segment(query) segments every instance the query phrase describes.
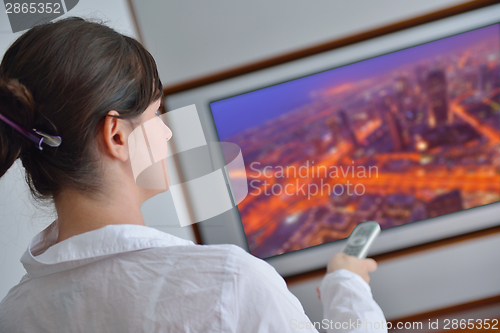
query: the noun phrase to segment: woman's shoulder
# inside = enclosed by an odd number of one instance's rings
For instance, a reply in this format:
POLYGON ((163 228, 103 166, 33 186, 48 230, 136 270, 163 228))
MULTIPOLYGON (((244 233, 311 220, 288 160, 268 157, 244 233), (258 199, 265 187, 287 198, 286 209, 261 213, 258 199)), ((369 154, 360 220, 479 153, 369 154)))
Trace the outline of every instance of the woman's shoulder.
POLYGON ((150 248, 140 252, 146 257, 158 258, 162 262, 174 262, 178 264, 184 263, 188 265, 197 263, 210 266, 215 269, 223 269, 228 270, 235 269, 243 262, 259 260, 248 253, 240 247, 236 245, 230 244, 200 245, 192 244, 194 245, 185 245, 150 248))
POLYGON ((283 280, 273 267, 263 260, 252 255, 237 245, 229 244, 217 244, 215 245, 188 245, 161 247, 148 249, 139 254, 142 257, 137 259, 139 262, 146 263, 150 260, 165 268, 166 266, 179 270, 190 270, 195 266, 198 270, 202 270, 207 274, 218 274, 223 273, 232 276, 237 276, 277 280, 283 280))
POLYGON ((240 285, 244 284, 257 285, 263 284, 274 287, 282 288, 287 285, 281 275, 268 263, 264 260, 256 257, 237 245, 227 244, 219 245, 197 245, 195 251, 199 251, 205 256, 209 257, 216 256, 222 258, 223 264, 219 267, 225 274, 227 280, 240 285))

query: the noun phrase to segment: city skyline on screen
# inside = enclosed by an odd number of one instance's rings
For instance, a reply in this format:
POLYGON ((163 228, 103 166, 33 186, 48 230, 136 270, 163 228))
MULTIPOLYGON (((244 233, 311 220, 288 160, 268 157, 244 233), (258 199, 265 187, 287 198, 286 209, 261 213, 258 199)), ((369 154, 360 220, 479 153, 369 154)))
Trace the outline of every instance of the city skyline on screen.
POLYGON ((357 224, 367 220, 375 220, 385 229, 500 201, 500 67, 500 24, 482 28, 244 94, 210 104, 220 141, 233 142, 241 146, 250 194, 238 205, 250 252, 259 257, 264 258, 346 238, 357 224))

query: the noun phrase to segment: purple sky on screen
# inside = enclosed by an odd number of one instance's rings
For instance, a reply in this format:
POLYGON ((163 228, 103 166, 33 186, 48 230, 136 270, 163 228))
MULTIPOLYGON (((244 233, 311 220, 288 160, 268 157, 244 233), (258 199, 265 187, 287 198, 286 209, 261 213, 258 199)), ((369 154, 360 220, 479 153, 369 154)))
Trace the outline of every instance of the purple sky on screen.
POLYGON ((482 40, 496 37, 500 41, 500 23, 489 26, 402 50, 312 75, 261 89, 215 102, 210 104, 220 141, 223 141, 230 136, 263 123, 310 101, 310 92, 343 83, 353 82, 379 75, 404 65, 409 64, 444 53, 472 45, 482 40))

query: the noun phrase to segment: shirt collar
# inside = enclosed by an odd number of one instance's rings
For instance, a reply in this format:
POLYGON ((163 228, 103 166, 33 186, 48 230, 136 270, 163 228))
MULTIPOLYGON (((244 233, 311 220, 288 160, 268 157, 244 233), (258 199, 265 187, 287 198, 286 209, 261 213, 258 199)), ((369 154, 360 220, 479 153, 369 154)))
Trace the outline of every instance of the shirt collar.
POLYGON ((146 226, 125 224, 121 225, 108 225, 98 229, 74 236, 56 244, 58 236, 58 224, 56 220, 44 230, 35 236, 30 243, 27 249, 21 258, 21 262, 30 276, 42 276, 74 268, 97 261, 118 253, 135 251, 149 248, 175 246, 194 245, 194 243, 157 230, 146 226))

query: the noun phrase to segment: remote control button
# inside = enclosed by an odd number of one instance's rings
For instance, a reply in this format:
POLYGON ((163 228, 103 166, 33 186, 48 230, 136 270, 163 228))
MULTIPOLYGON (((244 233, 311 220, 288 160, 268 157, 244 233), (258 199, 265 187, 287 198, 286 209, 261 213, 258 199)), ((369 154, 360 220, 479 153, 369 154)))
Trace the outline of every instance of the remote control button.
POLYGON ((349 243, 353 246, 360 246, 366 243, 367 239, 367 237, 362 236, 359 236, 352 238, 350 242, 349 243))

